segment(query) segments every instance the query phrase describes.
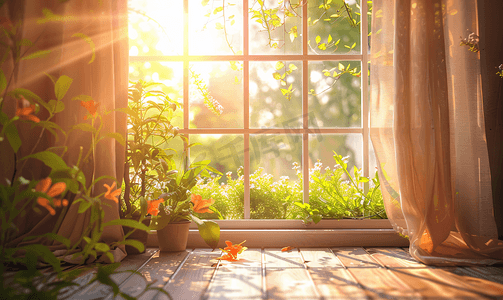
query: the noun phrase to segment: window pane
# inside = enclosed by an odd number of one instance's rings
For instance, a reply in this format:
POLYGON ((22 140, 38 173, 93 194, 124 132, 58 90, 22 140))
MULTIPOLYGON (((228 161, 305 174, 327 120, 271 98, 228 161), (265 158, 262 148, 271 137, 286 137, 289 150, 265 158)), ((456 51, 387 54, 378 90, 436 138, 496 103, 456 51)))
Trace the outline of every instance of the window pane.
POLYGON ((333 151, 336 151, 338 155, 349 156, 347 160, 347 167, 351 174, 353 167, 362 168, 363 166, 363 140, 361 134, 309 134, 309 166, 310 170, 316 167, 315 163, 319 160, 321 164, 318 164, 318 169, 323 170, 328 167, 332 169, 336 168, 336 162, 333 157, 334 153, 333 151))
MULTIPOLYGON (((353 179, 355 178, 353 170, 354 166, 358 168, 362 167, 362 134, 349 134, 345 135, 309 135, 310 150, 309 153, 310 162, 309 203, 313 209, 318 209, 325 218, 361 217, 365 212, 362 208, 361 200, 357 197, 358 191, 353 184, 357 184, 361 192, 364 188, 362 183, 359 184, 349 178, 347 174, 335 160, 333 151, 342 156, 347 164, 347 170, 353 179)), ((359 175, 363 176, 363 171, 361 170, 359 175)))
POLYGON ((302 18, 301 20, 302 10, 298 0, 287 1, 267 0, 263 1, 263 6, 260 5, 259 1, 253 0, 249 0, 250 16, 249 24, 250 28, 249 34, 250 48, 250 54, 302 54, 302 18))
MULTIPOLYGON (((201 195, 205 199, 211 198, 215 200, 214 205, 225 219, 242 219, 244 215, 243 205, 244 201, 243 174, 242 167, 244 164, 243 152, 244 154, 244 140, 243 135, 234 135, 228 134, 224 135, 210 134, 190 134, 190 143, 201 143, 201 145, 197 145, 190 148, 190 153, 191 161, 198 160, 211 160, 210 166, 218 170, 223 174, 220 178, 216 177, 212 180, 206 179, 192 189, 193 193, 201 195)), ((217 218, 217 214, 206 213, 199 216, 205 218, 217 218)))
POLYGON ((266 135, 250 135, 250 166, 251 170, 250 179, 250 217, 253 219, 275 219, 292 218, 292 214, 295 210, 294 201, 302 201, 302 185, 298 176, 302 174, 301 162, 302 150, 302 136, 297 134, 281 135, 268 134, 266 135))
MULTIPOLYGON (((181 105, 183 102, 183 90, 182 83, 183 67, 182 63, 174 62, 160 62, 153 61, 149 62, 131 62, 129 65, 129 81, 136 82, 140 79, 147 82, 161 83, 162 85, 152 87, 148 89, 161 89, 172 100, 177 102, 181 105)), ((175 111, 171 122, 173 126, 177 126, 181 128, 183 125, 183 109, 179 106, 175 111)))
POLYGON ((300 128, 302 125, 302 62, 280 62, 278 66, 284 65, 284 68, 276 68, 277 62, 250 62, 250 128, 300 128), (284 79, 275 79, 274 74, 281 76, 290 70, 294 70, 289 74, 285 75, 284 79), (285 96, 281 89, 288 90, 285 96), (284 86, 280 83, 284 80, 284 86), (287 98, 289 94, 291 98, 287 98))
POLYGON ((309 100, 309 119, 316 118, 316 122, 310 119, 310 123, 315 123, 321 127, 361 127, 361 78, 347 73, 338 75, 348 70, 348 66, 353 71, 356 67, 356 72, 360 72, 361 68, 361 61, 345 61, 339 62, 326 61, 322 62, 309 62, 310 79, 309 86, 310 91, 309 100))
POLYGON ((199 62, 190 64, 190 84, 189 88, 190 108, 190 128, 243 128, 244 124, 243 120, 243 89, 242 70, 233 70, 233 64, 228 62, 199 62), (208 105, 222 106, 223 108, 221 115, 214 114, 208 107, 208 105))
POLYGON ((183 1, 162 1, 140 0, 128 0, 128 6, 129 14, 128 18, 129 28, 128 27, 129 38, 130 56, 145 55, 183 55, 183 22, 181 16, 183 16, 183 1))
MULTIPOLYGON (((243 42, 242 30, 243 26, 242 19, 243 10, 241 1, 211 1, 203 7, 204 1, 198 0, 191 0, 189 3, 189 54, 194 55, 223 55, 242 54, 242 40, 243 42)), ((178 0, 175 2, 184 2, 178 0)))
POLYGON ((359 5, 360 1, 352 0, 334 0, 328 3, 330 1, 308 1, 309 47, 309 52, 312 54, 359 54, 361 46, 360 43, 360 10, 359 5))

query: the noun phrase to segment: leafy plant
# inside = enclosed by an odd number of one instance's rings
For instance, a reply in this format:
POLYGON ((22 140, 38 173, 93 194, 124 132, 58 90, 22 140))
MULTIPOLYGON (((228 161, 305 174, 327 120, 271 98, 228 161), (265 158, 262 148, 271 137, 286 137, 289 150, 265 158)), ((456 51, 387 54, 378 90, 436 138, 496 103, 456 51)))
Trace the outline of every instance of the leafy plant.
MULTIPOLYGON (((129 244, 135 247, 144 248, 133 241, 121 240, 110 245, 99 241, 106 226, 125 225, 142 230, 150 230, 145 225, 131 220, 114 220, 104 223, 104 213, 105 199, 115 201, 121 189, 115 189, 116 179, 110 176, 95 178, 93 174, 86 178, 82 169, 86 164, 94 163, 96 145, 111 138, 124 145, 124 137, 117 133, 103 133, 103 120, 109 112, 99 108, 99 103, 89 96, 83 94, 68 100, 67 93, 72 87, 73 79, 65 75, 57 77, 47 74, 54 85, 54 99, 44 99, 27 88, 11 88, 11 81, 20 61, 32 61, 35 65, 46 55, 50 54, 52 50, 36 50, 35 43, 26 39, 19 40, 17 33, 22 24, 21 20, 14 25, 9 19, 2 19, 0 35, 7 44, 0 46, 4 64, 7 57, 13 57, 14 68, 8 68, 13 74, 4 74, 4 68, 0 69, 0 146, 10 150, 14 155, 10 157, 2 157, 2 166, 13 166, 4 170, 13 172, 8 178, 2 178, 0 184, 0 296, 12 299, 56 299, 61 290, 77 285, 71 281, 91 266, 75 270, 68 270, 63 267, 63 257, 70 257, 75 263, 83 264, 87 261, 94 260, 101 256, 113 263, 114 259, 110 248, 123 244, 129 244), (29 243, 23 246, 12 246, 12 242, 20 232, 18 226, 19 218, 31 214, 47 214, 56 215, 60 214, 53 229, 41 235, 25 237, 23 242, 28 242, 34 239, 42 239, 41 243, 29 243), (56 234, 67 211, 72 206, 80 213, 89 214, 89 222, 75 242, 63 236, 56 234), (83 111, 88 112, 83 122, 77 123, 66 131, 52 120, 57 114, 66 113, 65 109, 69 101, 79 101, 83 111), (81 146, 76 164, 68 164, 65 160, 69 150, 67 140, 76 130, 89 133, 89 148, 85 153, 81 146), (42 162, 50 173, 46 178, 25 178, 23 169, 35 160, 42 162), (18 129, 22 122, 29 124, 31 137, 35 138, 35 143, 32 147, 21 139, 18 129), (57 141, 64 138, 60 146, 54 146, 38 151, 39 142, 52 136, 57 141), (15 114, 11 116, 3 110, 7 97, 18 105, 15 114), (54 243, 63 247, 57 257, 47 245, 54 243), (98 195, 92 193, 97 184, 103 184, 107 191, 98 195), (42 272, 41 267, 51 267, 46 273, 42 272), (5 274, 9 272, 15 272, 11 277, 5 274), (22 158, 21 153, 30 153, 22 158), (66 200, 73 196, 75 201, 66 200), (114 182, 110 186, 105 182, 114 182)), ((115 295, 122 294, 116 287, 110 277, 118 264, 98 267, 95 279, 113 287, 115 295)), ((73 35, 91 42, 91 51, 94 58, 94 49, 92 41, 82 32, 73 35)), ((48 9, 43 9, 46 16, 57 16, 48 9)), ((66 18, 62 15, 59 21, 66 22, 66 18)), ((73 290, 77 292, 85 286, 73 290)), ((43 19, 38 24, 46 23, 43 19)))
POLYGON ((166 182, 174 175, 172 160, 174 149, 168 148, 168 143, 173 139, 178 137, 185 140, 183 136, 178 134, 178 127, 174 127, 171 123, 174 111, 181 105, 171 99, 160 89, 163 85, 159 83, 140 81, 130 83, 127 109, 117 109, 128 114, 128 136, 126 150, 126 158, 125 169, 127 174, 124 178, 124 194, 121 203, 122 218, 143 217, 145 214, 140 214, 142 206, 146 207, 145 199, 154 199, 158 197, 166 182))
MULTIPOLYGON (((288 177, 283 177, 276 181, 271 174, 266 174, 260 168, 250 176, 250 214, 252 219, 301 219, 308 223, 313 222, 317 223, 320 219, 339 219, 386 218, 378 174, 371 180, 361 175, 361 170, 354 168, 352 175, 347 169, 347 158, 335 153, 334 158, 337 164, 334 168, 326 167, 323 171, 321 162, 316 162, 314 168, 309 170, 310 180, 309 203, 302 203, 302 178, 299 163, 294 163, 292 168, 297 169, 298 180, 292 182, 288 177), (363 186, 366 182, 370 184, 368 192, 364 193, 363 186)), ((239 168, 237 179, 232 179, 232 172, 227 172, 227 184, 219 184, 220 177, 216 177, 204 179, 200 178, 197 185, 193 187, 192 193, 200 194, 205 198, 215 199, 213 206, 220 211, 223 219, 240 219, 244 218, 243 207, 244 194, 242 168, 239 168)), ((217 218, 217 215, 204 214, 204 218, 217 218)))
POLYGON ((155 230, 161 229, 171 223, 187 220, 192 220, 197 224, 201 236, 209 246, 215 249, 218 243, 220 236, 220 228, 214 221, 202 220, 193 214, 197 207, 203 205, 204 200, 192 196, 190 191, 196 184, 198 176, 209 177, 210 175, 208 171, 222 175, 218 171, 209 166, 210 160, 201 161, 195 162, 184 168, 183 162, 180 169, 177 172, 176 178, 168 179, 164 189, 164 193, 159 196, 160 200, 155 200, 149 201, 149 211, 153 214, 150 227, 155 230))

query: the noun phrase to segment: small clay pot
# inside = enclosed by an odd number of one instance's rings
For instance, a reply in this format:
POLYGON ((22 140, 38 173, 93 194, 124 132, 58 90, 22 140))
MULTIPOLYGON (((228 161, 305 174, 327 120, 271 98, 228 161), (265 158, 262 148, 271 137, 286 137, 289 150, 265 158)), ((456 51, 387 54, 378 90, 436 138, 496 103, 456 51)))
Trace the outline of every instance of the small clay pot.
POLYGON ((157 234, 159 246, 160 250, 166 252, 172 252, 183 251, 186 249, 189 231, 190 221, 186 220, 178 222, 170 223, 165 227, 163 229, 157 230, 157 234))

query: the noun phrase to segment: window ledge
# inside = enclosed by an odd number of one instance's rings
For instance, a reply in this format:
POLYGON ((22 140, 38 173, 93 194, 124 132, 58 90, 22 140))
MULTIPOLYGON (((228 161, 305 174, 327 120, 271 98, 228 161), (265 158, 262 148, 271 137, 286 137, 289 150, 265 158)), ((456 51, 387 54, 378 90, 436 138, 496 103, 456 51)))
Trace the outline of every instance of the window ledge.
MULTIPOLYGON (((221 235, 218 247, 224 248, 226 239, 238 244, 246 239, 245 246, 256 248, 268 247, 279 248, 287 246, 298 247, 336 247, 351 246, 374 247, 409 247, 409 241, 396 233, 392 228, 388 220, 323 220, 317 224, 312 224, 302 228, 280 228, 291 223, 300 222, 296 220, 230 220, 228 221, 218 221, 221 227, 221 235), (248 224, 248 228, 224 228, 231 225, 242 226, 248 224), (339 223, 339 228, 321 228, 331 226, 339 223), (271 228, 270 226, 275 224, 281 227, 271 228), (254 228, 250 225, 265 228, 254 228)), ((196 226, 190 229, 187 248, 209 248, 200 236, 196 226)), ((158 247, 157 235, 155 232, 149 235, 147 247, 158 247)))

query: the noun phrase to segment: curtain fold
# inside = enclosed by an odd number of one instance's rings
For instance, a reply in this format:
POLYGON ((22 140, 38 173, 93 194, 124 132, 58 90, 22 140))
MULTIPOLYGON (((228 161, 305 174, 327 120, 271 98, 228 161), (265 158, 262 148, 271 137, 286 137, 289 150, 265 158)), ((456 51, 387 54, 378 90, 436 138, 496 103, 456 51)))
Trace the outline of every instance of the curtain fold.
POLYGON ((503 261, 503 241, 499 240, 493 210, 490 172, 485 133, 480 73, 480 54, 469 50, 468 46, 460 46, 461 39, 478 30, 476 1, 436 0, 374 0, 373 5, 372 28, 373 33, 371 44, 371 75, 370 134, 375 151, 383 184, 383 196, 387 213, 395 229, 410 238, 410 254, 423 263, 435 265, 491 264, 503 261))
MULTIPOLYGON (((74 80, 63 100, 65 107, 64 112, 55 116, 53 121, 68 132, 73 125, 84 122, 87 111, 79 102, 70 100, 79 95, 89 95, 99 104, 99 110, 103 115, 103 125, 102 134, 115 133, 126 134, 126 115, 112 110, 127 106, 128 75, 127 70, 127 0, 105 1, 56 1, 17 0, 7 1, 0 10, 4 19, 10 19, 12 23, 22 22, 22 26, 17 32, 17 40, 27 39, 34 42, 35 47, 23 46, 29 53, 40 50, 52 50, 47 56, 31 60, 22 60, 15 71, 9 91, 15 88, 25 88, 32 91, 46 101, 55 98, 54 86, 47 74, 56 78, 65 75, 74 80)), ((102 176, 116 177, 119 188, 122 181, 125 150, 123 146, 110 137, 96 144, 94 156, 83 168, 87 183, 102 176)), ((24 245, 23 239, 27 236, 41 234, 52 231, 62 211, 60 208, 55 216, 46 213, 46 209, 41 216, 32 211, 16 220, 20 233, 8 243, 13 247, 24 245)), ((78 205, 70 205, 57 232, 76 244, 89 222, 90 210, 78 214, 78 205)), ((68 166, 74 166, 78 159, 81 146, 85 154, 91 145, 91 136, 89 132, 74 129, 68 137, 66 144, 68 151, 63 157, 68 166)), ((31 129, 29 124, 21 124, 19 130, 23 144, 17 156, 22 157, 30 153, 40 133, 40 128, 31 129)), ((29 167, 25 167, 21 175, 28 179, 37 180, 47 177, 51 171, 40 162, 31 159, 29 167)), ((5 143, 0 145, 2 158, 1 178, 10 178, 14 169, 12 152, 5 143)), ((99 242, 110 244, 122 240, 123 234, 121 226, 106 226, 99 242)), ((119 218, 119 204, 113 200, 103 198, 104 222, 119 218)), ((40 151, 52 146, 62 146, 65 140, 61 135, 58 141, 51 135, 45 132, 35 151, 40 151)), ((15 113, 17 99, 6 96, 4 110, 11 118, 15 113)), ((95 185, 92 196, 105 192, 104 184, 112 185, 113 180, 108 178, 100 181, 95 185)), ((40 238, 27 243, 43 243, 59 253, 66 247, 40 238)), ((125 247, 121 245, 111 250, 116 262, 121 260, 126 256, 125 247)), ((13 56, 1 67, 6 75, 13 70, 13 56)), ((43 120, 46 116, 42 108, 39 117, 43 120)), ((72 194, 68 199, 70 203, 77 198, 72 194)), ((102 256, 101 260, 109 262, 106 257, 102 256)))

